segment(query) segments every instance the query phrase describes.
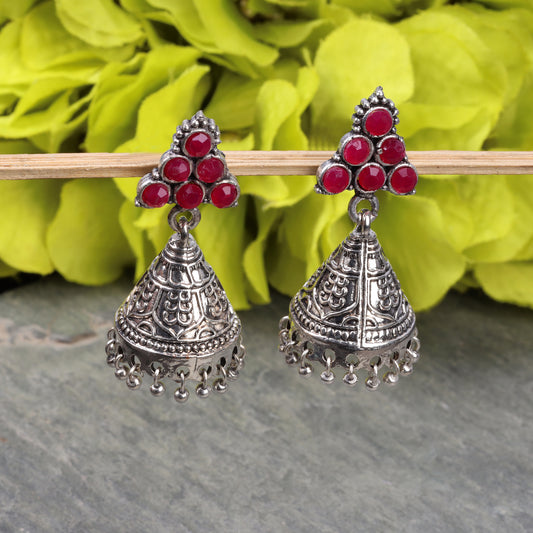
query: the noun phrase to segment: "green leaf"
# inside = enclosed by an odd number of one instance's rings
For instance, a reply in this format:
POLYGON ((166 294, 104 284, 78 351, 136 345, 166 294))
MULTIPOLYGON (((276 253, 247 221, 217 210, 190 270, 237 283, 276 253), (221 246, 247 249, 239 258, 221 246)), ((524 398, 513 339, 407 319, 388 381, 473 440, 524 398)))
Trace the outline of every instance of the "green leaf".
POLYGON ((29 180, 25 181, 5 181, 0 184, 0 211, 2 215, 2 230, 0 234, 0 257, 5 263, 18 270, 41 274, 50 274, 54 269, 46 245, 46 229, 53 219, 59 204, 59 197, 61 186, 60 180, 29 180))
POLYGON ((264 81, 259 79, 251 79, 228 71, 224 71, 216 86, 215 91, 205 111, 206 116, 213 118, 216 122, 221 130, 236 130, 251 127, 254 122, 257 95, 264 81))
POLYGON ((15 1, 8 1, 0 2, 0 23, 6 20, 10 20, 22 17, 38 0, 19 0, 15 1))
POLYGON ((501 238, 508 234, 514 222, 515 214, 513 196, 507 182, 507 176, 460 176, 455 179, 433 180, 422 179, 417 186, 417 196, 430 198, 436 202, 442 212, 447 228, 446 234, 455 250, 459 251, 501 238))
POLYGON ((13 276, 17 274, 17 270, 12 268, 11 266, 7 265, 0 260, 0 277, 9 277, 13 276))
POLYGON ((193 65, 184 72, 174 81, 145 98, 139 109, 136 132, 133 138, 117 148, 117 151, 134 152, 142 151, 155 152, 161 152, 167 149, 172 142, 172 137, 178 124, 185 118, 192 116, 199 108, 209 88, 209 67, 205 65, 193 65))
POLYGON ((203 251, 206 259, 213 268, 226 292, 231 303, 237 309, 244 309, 249 308, 245 288, 245 276, 243 264, 243 255, 247 238, 245 226, 245 218, 247 198, 240 197, 239 206, 235 208, 225 209, 220 209, 210 206, 202 210, 202 221, 193 232, 196 239, 203 251))
POLYGON ((436 203, 426 198, 408 197, 392 197, 384 194, 380 199, 381 204, 380 213, 373 225, 385 253, 390 261, 411 304, 415 310, 428 309, 442 299, 451 286, 461 279, 465 270, 465 260, 451 245, 447 236, 446 225, 436 203))
MULTIPOLYGON (((531 207, 533 203, 533 176, 503 176, 507 184, 507 199, 504 192, 500 193, 500 187, 492 187, 494 197, 492 201, 494 222, 499 223, 506 227, 507 231, 502 231, 500 235, 494 237, 491 241, 480 244, 467 250, 466 254, 473 261, 486 263, 493 262, 501 262, 513 260, 516 256, 527 244, 533 236, 533 211, 531 207)), ((489 176, 487 180, 487 187, 496 182, 495 176, 489 176)), ((481 202, 477 208, 481 210, 481 202)), ((485 219, 491 218, 488 214, 485 219)))
POLYGON ((132 262, 132 254, 119 223, 119 212, 123 201, 121 195, 111 180, 75 180, 67 183, 62 187, 60 205, 55 217, 48 229, 47 242, 49 253, 56 268, 67 280, 88 285, 97 285, 111 282, 120 276, 124 267, 132 262))
POLYGON ((280 210, 270 209, 265 209, 264 202, 258 199, 254 199, 255 214, 257 221, 258 230, 254 240, 246 248, 243 259, 243 266, 246 277, 249 284, 247 293, 251 302, 255 304, 267 304, 270 300, 270 295, 266 271, 265 259, 264 255, 266 246, 266 241, 274 225, 281 216, 280 210))
MULTIPOLYGON (((254 132, 255 148, 261 150, 272 150, 276 136, 285 120, 296 110, 299 102, 299 96, 295 87, 287 81, 281 80, 268 80, 262 85, 257 98, 255 125, 254 132)), ((244 176, 239 178, 242 194, 252 194, 270 200, 276 200, 285 198, 288 192, 285 184, 280 176, 264 176, 259 180, 254 176, 244 176)))
POLYGON ((139 279, 145 271, 155 256, 156 252, 144 232, 139 230, 136 226, 136 222, 141 214, 142 210, 136 207, 130 202, 124 201, 120 209, 119 216, 120 225, 127 239, 129 245, 136 259, 135 275, 135 279, 139 279))
POLYGON ((137 20, 122 9, 111 0, 85 0, 81 2, 74 2, 70 0, 55 0, 56 10, 63 25, 70 33, 94 46, 108 48, 136 42, 142 40, 143 34, 140 25, 137 20))
MULTIPOLYGON (((109 71, 109 76, 103 76, 96 88, 89 112, 89 122, 85 144, 87 151, 115 151, 117 147, 133 137, 139 111, 144 100, 169 84, 175 84, 185 70, 195 64, 200 55, 198 51, 190 47, 181 47, 169 45, 155 49, 146 55, 139 74, 117 74, 115 69, 109 71)), ((143 127, 149 127, 151 131, 162 120, 179 118, 179 112, 185 107, 178 104, 178 109, 169 113, 160 105, 148 124, 143 123, 143 127)), ((172 133, 176 126, 177 122, 166 132, 167 138, 165 145, 170 143, 172 133)))
MULTIPOLYGON (((496 122, 502 109, 507 87, 507 74, 502 64, 494 59, 494 55, 477 33, 450 10, 444 8, 437 10, 429 10, 402 21, 396 26, 402 33, 410 46, 416 82, 412 102, 432 106, 446 105, 471 108, 470 116, 475 117, 469 122, 459 125, 455 132, 449 130, 449 122, 445 115, 434 115, 434 124, 428 124, 429 113, 425 112, 422 119, 427 127, 408 139, 408 146, 412 149, 463 149, 479 149, 496 122), (447 129, 441 130, 440 121, 442 116, 447 129)), ((419 119, 413 107, 407 119, 408 126, 419 119)), ((451 112, 459 118, 462 111, 458 110, 451 112)), ((412 125, 408 130, 414 131, 412 125)))
POLYGON ((533 307, 533 262, 513 262, 509 263, 489 263, 476 265, 474 272, 484 291, 493 299, 500 301, 528 307, 533 307))
POLYGON ((210 59, 217 61, 234 70, 252 76, 257 74, 257 67, 264 67, 272 64, 278 58, 278 52, 273 48, 260 42, 254 38, 253 26, 245 19, 231 0, 181 0, 177 2, 170 0, 149 0, 150 4, 156 7, 164 9, 169 12, 176 27, 182 36, 195 47, 209 54, 213 54, 210 59))
MULTIPOLYGON (((194 65, 187 70, 175 81, 145 98, 140 107, 137 122, 136 134, 133 138, 118 147, 115 151, 122 152, 164 152, 170 145, 177 125, 185 118, 191 117, 198 109, 209 87, 207 75, 209 70, 207 66, 194 65), (154 117, 159 117, 158 121, 154 121, 154 117)), ((121 179, 115 180, 117 186, 127 199, 133 201, 136 195, 136 190, 138 179, 121 179)))
MULTIPOLYGON (((105 61, 124 61, 133 55, 134 49, 131 45, 108 48, 96 42, 94 47, 81 40, 76 32, 72 34, 67 31, 58 18, 54 2, 47 1, 38 5, 24 17, 20 31, 20 52, 22 64, 32 69, 39 70, 60 68, 59 75, 87 79, 91 77, 105 61)), ((89 2, 67 2, 72 6, 86 6, 89 2)), ((24 77, 29 81, 33 81, 35 76, 29 73, 24 77)))
POLYGON ((268 22, 254 25, 254 34, 261 40, 277 47, 283 48, 299 46, 307 40, 316 29, 324 26, 327 22, 321 19, 308 21, 289 21, 285 20, 268 22))
POLYGON ((350 129, 350 112, 356 103, 363 97, 368 97, 378 85, 383 85, 387 96, 399 104, 410 98, 414 90, 414 82, 408 43, 396 28, 387 24, 367 19, 354 19, 331 33, 321 44, 316 53, 315 66, 320 78, 320 84, 312 105, 312 148, 331 148, 337 145, 339 138, 350 129), (357 69, 347 58, 354 50, 357 55, 357 69))

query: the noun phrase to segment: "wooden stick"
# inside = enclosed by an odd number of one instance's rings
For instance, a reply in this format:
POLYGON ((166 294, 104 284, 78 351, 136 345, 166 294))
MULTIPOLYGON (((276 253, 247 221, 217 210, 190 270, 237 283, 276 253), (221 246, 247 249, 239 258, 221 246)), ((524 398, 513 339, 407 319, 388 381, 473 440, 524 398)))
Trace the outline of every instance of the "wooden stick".
MULTIPOLYGON (((144 153, 61 153, 59 154, 22 154, 0 155, 0 179, 9 180, 125 177, 140 177, 158 165, 160 154, 144 153)), ((533 152, 478 152, 456 151, 414 151, 408 153, 409 160, 417 169, 420 174, 533 174, 533 152)), ((234 175, 314 175, 318 166, 332 156, 333 151, 226 151, 228 167, 234 175)))

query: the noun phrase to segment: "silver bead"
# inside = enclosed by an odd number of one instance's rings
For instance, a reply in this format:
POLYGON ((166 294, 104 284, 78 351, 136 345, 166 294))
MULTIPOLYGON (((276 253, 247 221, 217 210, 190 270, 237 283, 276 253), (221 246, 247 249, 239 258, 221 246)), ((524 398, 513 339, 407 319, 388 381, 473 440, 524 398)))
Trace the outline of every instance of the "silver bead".
POLYGON ((285 360, 287 364, 291 366, 298 363, 298 357, 296 354, 292 353, 288 355, 286 355, 285 360))
POLYGON ((177 389, 174 394, 174 397, 177 402, 182 403, 187 401, 189 397, 189 391, 186 389, 177 389))
POLYGON ((120 367, 115 370, 115 375, 119 380, 123 380, 127 378, 128 374, 128 372, 124 367, 120 367))
POLYGON ((330 384, 334 381, 335 377, 334 373, 331 371, 323 371, 320 376, 322 381, 326 383, 326 384, 330 384))
POLYGON ((397 383, 399 380, 399 376, 397 373, 391 372, 387 372, 383 377, 383 381, 388 384, 392 385, 397 383))
POLYGON ((165 387, 163 383, 159 382, 157 383, 153 383, 150 388, 150 392, 155 396, 161 396, 165 391, 165 387))
POLYGON ((366 379, 365 383, 366 387, 370 390, 376 390, 378 387, 380 383, 379 378, 375 375, 371 375, 366 379))
POLYGON ((222 378, 217 378, 213 383, 213 390, 218 393, 224 393, 227 391, 228 387, 227 382, 226 384, 222 378))
POLYGON ((400 364, 400 370, 402 374, 406 375, 411 374, 413 370, 413 366, 410 362, 406 361, 405 361, 400 364))
POLYGON ((300 366, 298 370, 300 375, 304 377, 306 377, 312 374, 313 368, 312 366, 308 364, 303 364, 305 365, 300 366))
POLYGON ((133 375, 129 375, 126 382, 127 386, 132 390, 135 390, 140 388, 142 384, 142 380, 139 376, 133 375))
POLYGON ((196 388, 196 393, 200 398, 204 398, 208 397, 210 392, 208 387, 201 383, 196 388))
POLYGON ((354 373, 348 372, 344 375, 343 380, 343 382, 348 385, 351 386, 357 385, 356 384, 358 380, 357 375, 354 373))

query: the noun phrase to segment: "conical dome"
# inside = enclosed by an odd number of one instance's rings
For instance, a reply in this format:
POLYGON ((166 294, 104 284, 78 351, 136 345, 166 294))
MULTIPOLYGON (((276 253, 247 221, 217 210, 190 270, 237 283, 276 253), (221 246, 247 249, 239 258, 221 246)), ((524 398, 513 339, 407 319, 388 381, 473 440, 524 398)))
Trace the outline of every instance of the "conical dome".
POLYGON ((388 367, 392 369, 385 381, 395 382, 400 371, 410 373, 411 365, 418 357, 414 312, 402 291, 398 280, 383 252, 375 234, 370 228, 364 233, 357 227, 317 270, 291 301, 289 318, 282 319, 280 349, 286 353, 288 363, 301 362, 301 373, 305 375, 311 370, 305 360, 318 362, 328 367, 322 378, 326 381, 333 380, 332 367, 341 366, 348 370, 350 376, 344 380, 353 385, 357 379, 354 374, 355 369, 364 368, 370 372, 371 379, 366 384, 371 388, 375 388, 379 382, 377 372, 379 368, 388 367))
POLYGON ((176 380, 180 371, 185 370, 188 379, 200 381, 204 370, 209 374, 218 366, 226 367, 231 361, 233 355, 239 351, 241 324, 212 268, 206 261, 200 248, 190 234, 183 238, 177 232, 169 240, 163 251, 158 255, 117 312, 115 318, 116 339, 126 359, 136 356, 140 361, 142 369, 153 373, 154 362, 163 367, 164 374, 176 380))
POLYGON ((354 231, 350 234, 305 284, 291 302, 291 316, 296 324, 319 342, 339 344, 351 353, 376 350, 391 350, 412 333, 415 325, 415 315, 401 289, 397 278, 383 252, 374 232, 371 229, 366 237, 354 231))

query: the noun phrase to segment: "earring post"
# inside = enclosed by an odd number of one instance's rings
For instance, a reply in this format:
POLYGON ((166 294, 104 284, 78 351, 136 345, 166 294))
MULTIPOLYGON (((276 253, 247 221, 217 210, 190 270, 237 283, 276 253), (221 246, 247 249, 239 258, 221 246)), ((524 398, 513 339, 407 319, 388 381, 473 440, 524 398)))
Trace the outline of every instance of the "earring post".
MULTIPOLYGON (((150 153, 82 153, 31 154, 0 154, 0 180, 63 179, 125 177, 140 177, 158 165, 160 154, 150 153)), ((533 151, 408 151, 407 156, 420 174, 449 175, 461 175, 480 174, 489 175, 512 174, 533 174, 533 151)), ((334 152, 330 151, 225 151, 228 168, 233 174, 241 176, 265 176, 269 175, 300 176, 315 175, 319 165, 334 152)))

